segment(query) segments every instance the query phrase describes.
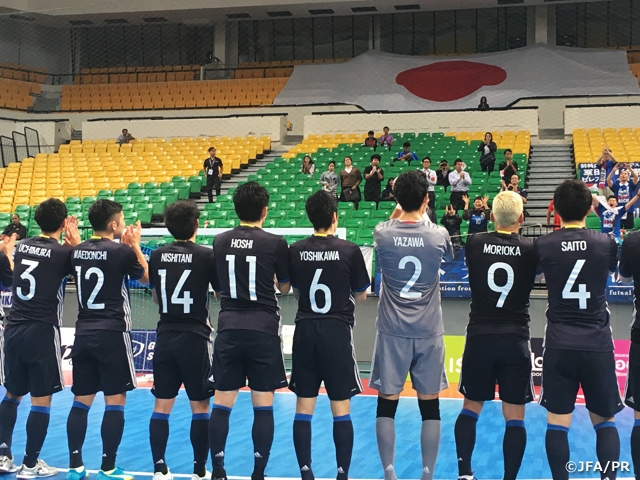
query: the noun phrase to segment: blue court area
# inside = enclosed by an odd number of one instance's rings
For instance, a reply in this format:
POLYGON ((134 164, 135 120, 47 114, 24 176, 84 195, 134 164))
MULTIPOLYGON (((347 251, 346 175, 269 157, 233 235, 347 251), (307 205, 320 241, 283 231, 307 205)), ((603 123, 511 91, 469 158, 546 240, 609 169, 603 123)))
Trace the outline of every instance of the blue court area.
MULTIPOLYGON (((152 464, 148 437, 148 423, 155 399, 148 389, 137 389, 129 394, 125 412, 126 426, 117 464, 131 472, 151 472, 152 464)), ((377 450, 375 431, 376 398, 371 396, 354 397, 352 408, 355 435, 354 456, 349 477, 373 479, 383 478, 377 450)), ((478 479, 501 479, 503 474, 502 445, 504 423, 499 402, 493 402, 486 405, 478 424, 476 449, 474 453, 474 467, 478 479)), ((267 472, 268 477, 300 478, 292 441, 292 427, 295 409, 295 395, 279 392, 275 402, 275 440, 267 472)), ((402 398, 396 416, 397 441, 396 470, 400 479, 419 478, 421 470, 419 436, 421 421, 415 399, 402 398)), ((241 392, 231 418, 226 464, 229 476, 250 477, 253 464, 251 433, 253 415, 248 392, 241 392)), ((182 390, 170 419, 171 434, 167 451, 167 463, 174 474, 191 474, 192 454, 189 438, 190 414, 187 396, 182 390)), ((544 445, 546 411, 537 404, 527 406, 526 424, 528 435, 527 449, 519 477, 523 479, 542 479, 551 477, 547 464, 544 445)), ((332 421, 327 396, 319 397, 317 412, 313 420, 313 469, 317 478, 335 478, 335 457, 332 435, 332 421)), ((68 389, 54 396, 49 433, 41 456, 51 465, 65 468, 68 464, 66 421, 72 401, 72 392, 68 389)), ((462 404, 461 400, 443 399, 441 403, 442 439, 435 475, 437 479, 457 479, 457 463, 454 439, 454 424, 462 404)), ((572 461, 595 461, 595 434, 583 405, 576 408, 570 436, 572 461)), ((100 428, 104 407, 102 398, 98 397, 89 414, 89 428, 84 450, 84 459, 88 469, 99 469, 101 452, 100 428)), ((622 451, 621 460, 630 462, 629 438, 633 422, 633 412, 627 408, 615 418, 620 431, 622 451)), ((21 461, 25 442, 24 430, 30 403, 27 396, 19 408, 19 416, 14 436, 13 450, 17 462, 21 461)), ((597 474, 576 474, 572 478, 600 478, 597 474)), ((633 477, 632 473, 620 473, 619 478, 633 477)), ((57 477, 65 478, 61 472, 57 477)))

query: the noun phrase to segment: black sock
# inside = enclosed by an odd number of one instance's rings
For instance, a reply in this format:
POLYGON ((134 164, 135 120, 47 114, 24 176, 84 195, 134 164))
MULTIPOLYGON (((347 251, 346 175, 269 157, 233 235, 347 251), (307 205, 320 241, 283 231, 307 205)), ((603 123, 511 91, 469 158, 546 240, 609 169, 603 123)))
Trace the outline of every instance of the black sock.
POLYGON ((526 443, 526 433, 524 421, 520 420, 508 420, 506 424, 505 432, 503 440, 504 474, 504 480, 515 480, 519 471, 525 451, 526 443))
POLYGON ((209 450, 209 439, 208 435, 209 413, 201 413, 197 414, 193 414, 192 417, 190 433, 190 438, 194 455, 194 468, 193 473, 200 477, 204 477, 206 473, 206 466, 209 450))
POLYGON ((115 467, 117 451, 121 441, 124 429, 124 406, 118 405, 106 405, 101 428, 101 433, 103 445, 103 451, 101 471, 112 471, 115 467))
POLYGON ((69 468, 78 468, 83 466, 82 449, 86 434, 87 428, 87 418, 90 407, 77 401, 74 401, 67 422, 67 426, 68 446, 70 454, 70 459, 69 468))
MULTIPOLYGON (((213 466, 213 473, 215 474, 217 470, 224 467, 224 454, 229 428, 229 417, 232 409, 214 403, 211 413, 208 428, 209 440, 211 455, 213 466)), ((213 478, 221 478, 215 476, 213 478)))
POLYGON ((149 436, 154 466, 154 473, 159 472, 163 474, 168 474, 168 469, 165 457, 167 444, 169 436, 169 414, 153 412, 149 424, 149 436))
POLYGON ((454 431, 458 464, 459 476, 473 476, 473 472, 471 468, 471 460, 476 440, 476 427, 478 418, 478 414, 470 410, 463 408, 460 413, 456 421, 454 431))
POLYGON ((601 472, 601 479, 615 480, 617 475, 617 470, 613 470, 611 466, 614 462, 618 462, 620 454, 620 440, 618 431, 614 422, 603 422, 594 426, 597 435, 596 446, 596 451, 598 460, 603 469, 609 466, 607 470, 601 472))
POLYGON ((32 406, 27 420, 26 431, 27 439, 23 463, 26 467, 31 468, 35 467, 37 460, 46 437, 50 418, 50 407, 32 406))
POLYGON ((347 480, 350 465, 352 457, 354 438, 354 433, 353 426, 350 415, 348 414, 343 416, 333 417, 333 437, 336 450, 337 472, 337 480, 347 480))
POLYGON ((553 480, 568 480, 569 476, 566 466, 570 459, 570 453, 568 439, 568 428, 558 425, 548 424, 546 434, 545 444, 547 456, 552 475, 553 480))
POLYGON ((309 415, 296 413, 294 418, 293 429, 293 436, 294 446, 300 470, 301 476, 303 480, 309 480, 315 478, 311 469, 311 454, 312 432, 311 423, 313 415, 309 415))
POLYGON ((17 409, 20 403, 18 400, 5 396, 0 405, 0 455, 12 458, 13 456, 11 451, 12 439, 14 429, 17 417, 17 409))
POLYGON ((631 434, 631 453, 634 469, 634 474, 636 478, 640 475, 640 419, 635 419, 633 428, 631 434))
POLYGON ((254 407, 254 421, 252 431, 252 436, 254 448, 254 470, 252 474, 252 480, 263 480, 264 476, 264 471, 267 465, 274 436, 274 419, 272 406, 266 406, 262 407, 254 407))

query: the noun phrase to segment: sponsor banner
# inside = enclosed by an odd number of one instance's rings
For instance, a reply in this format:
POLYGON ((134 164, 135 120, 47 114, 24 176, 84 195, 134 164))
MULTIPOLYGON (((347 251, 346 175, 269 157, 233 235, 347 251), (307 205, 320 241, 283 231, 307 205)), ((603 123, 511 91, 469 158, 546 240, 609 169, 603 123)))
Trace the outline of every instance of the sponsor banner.
MULTIPOLYGON (((135 369, 137 373, 152 373, 152 365, 156 339, 156 332, 152 330, 138 330, 131 332, 131 336, 135 369)), ((75 329, 68 327, 60 327, 62 352, 62 370, 70 372, 72 370, 71 351, 74 342, 75 334, 75 329)))
POLYGON ((457 388, 459 382, 462 363, 462 359, 466 337, 462 336, 444 335, 445 353, 445 370, 449 384, 457 388))
POLYGON ((614 340, 614 353, 615 357, 616 373, 619 387, 622 395, 624 394, 628 370, 629 358, 630 340, 614 340))

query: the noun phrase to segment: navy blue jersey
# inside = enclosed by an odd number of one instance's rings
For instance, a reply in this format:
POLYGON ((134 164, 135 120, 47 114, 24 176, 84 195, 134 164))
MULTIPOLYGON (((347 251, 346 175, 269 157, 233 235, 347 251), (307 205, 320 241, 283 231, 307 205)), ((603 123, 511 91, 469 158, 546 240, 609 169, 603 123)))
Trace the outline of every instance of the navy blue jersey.
POLYGON ((177 241, 153 251, 150 258, 149 267, 150 287, 154 288, 159 306, 160 320, 156 331, 186 331, 196 333, 206 338, 210 337, 211 329, 209 318, 209 284, 214 281, 214 265, 212 249, 191 242, 177 241))
POLYGON ((634 308, 631 326, 631 337, 633 341, 640 342, 640 325, 638 322, 638 311, 640 308, 640 299, 638 293, 638 289, 640 289, 640 232, 633 232, 624 239, 621 250, 621 255, 620 259, 619 272, 622 277, 628 278, 632 278, 634 283, 634 308))
POLYGON ((289 282, 290 277, 288 245, 283 237, 268 233, 260 228, 248 226, 240 226, 216 236, 213 245, 216 276, 213 287, 221 295, 221 309, 218 319, 217 332, 232 329, 256 330, 275 335, 279 334, 281 320, 274 282, 275 278, 281 283, 289 282))
POLYGON ((70 247, 61 245, 54 239, 44 236, 36 236, 22 241, 17 245, 14 258, 14 263, 12 297, 12 307, 7 322, 11 324, 29 321, 40 321, 62 327, 62 318, 64 294, 67 276, 73 273, 71 261, 73 251, 70 247))
POLYGON ((307 319, 336 319, 354 326, 354 301, 353 292, 363 292, 370 286, 370 279, 361 250, 354 243, 339 239, 334 236, 312 236, 293 244, 290 248, 291 285, 299 291, 298 309, 295 322, 307 319))
POLYGON ((592 351, 613 351, 613 344, 610 325, 610 314, 606 300, 606 287, 608 276, 617 269, 617 244, 609 235, 585 228, 563 228, 537 239, 535 245, 538 264, 544 274, 548 292, 547 325, 545 339, 545 348, 552 348, 592 351))
MULTIPOLYGON (((13 274, 10 262, 6 255, 4 251, 0 251, 0 285, 4 288, 11 287, 12 283, 12 278, 13 274)), ((0 320, 4 319, 4 310, 0 301, 0 320)))
POLYGON ((536 277, 536 256, 532 240, 516 234, 493 233, 471 236, 467 239, 465 252, 472 298, 471 299, 470 321, 466 331, 468 336, 484 334, 514 334, 529 338, 529 312, 530 294, 536 277))
POLYGON ((74 248, 72 262, 76 284, 79 307, 78 318, 76 325, 76 335, 88 335, 105 330, 126 332, 131 330, 131 309, 127 281, 140 279, 144 274, 144 269, 139 262, 135 253, 130 246, 102 238, 93 237, 74 248))

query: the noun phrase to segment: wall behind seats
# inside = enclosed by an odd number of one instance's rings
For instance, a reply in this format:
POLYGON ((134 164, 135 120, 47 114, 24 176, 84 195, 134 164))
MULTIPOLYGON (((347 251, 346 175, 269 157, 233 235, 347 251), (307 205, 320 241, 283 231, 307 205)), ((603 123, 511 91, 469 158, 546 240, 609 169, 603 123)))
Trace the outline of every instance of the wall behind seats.
POLYGON ((639 103, 624 105, 599 105, 567 106, 565 110, 565 135, 571 135, 574 129, 583 128, 583 129, 594 128, 609 128, 636 127, 640 125, 640 101, 639 103))
POLYGON ((383 126, 388 125, 392 132, 438 132, 482 131, 529 130, 532 136, 538 135, 538 112, 536 107, 527 107, 504 110, 476 111, 449 111, 405 113, 372 113, 308 115, 304 117, 304 135, 314 134, 331 133, 365 132, 372 129, 377 132, 382 130, 383 126))
POLYGON ((158 137, 193 137, 216 136, 227 136, 231 137, 253 135, 259 136, 264 135, 270 136, 273 142, 280 142, 286 123, 285 117, 278 115, 258 116, 234 117, 228 118, 216 117, 184 119, 136 119, 132 118, 94 121, 83 121, 82 126, 83 139, 90 140, 117 138, 123 128, 127 128, 135 138, 158 137))
POLYGON ((16 131, 24 134, 24 128, 28 127, 38 131, 42 153, 53 153, 55 149, 57 134, 57 130, 60 128, 64 128, 64 124, 57 123, 53 121, 31 122, 25 122, 6 120, 0 120, 0 135, 12 138, 12 132, 16 131))

